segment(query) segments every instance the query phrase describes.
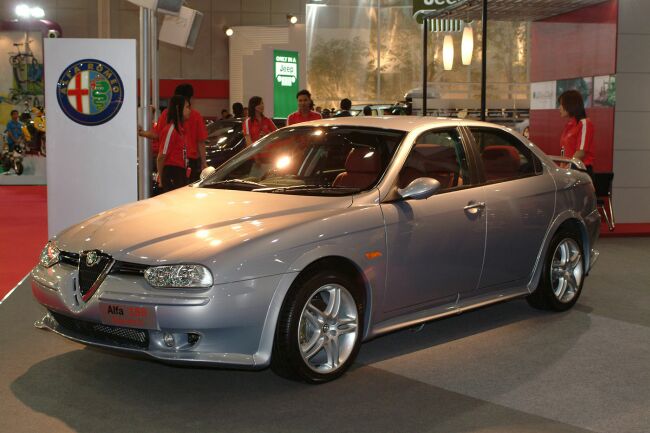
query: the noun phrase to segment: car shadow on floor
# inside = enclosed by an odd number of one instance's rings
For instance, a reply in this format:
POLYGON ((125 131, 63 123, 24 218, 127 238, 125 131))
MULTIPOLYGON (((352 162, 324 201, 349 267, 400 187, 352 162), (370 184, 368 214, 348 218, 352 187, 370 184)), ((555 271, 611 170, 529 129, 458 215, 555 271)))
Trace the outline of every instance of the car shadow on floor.
MULTIPOLYGON (((269 369, 257 372, 219 369, 175 367, 143 359, 90 348, 72 351, 38 362, 11 383, 11 390, 18 399, 33 410, 61 420, 73 430, 81 432, 146 431, 162 432, 191 431, 269 432, 368 431, 422 431, 422 425, 445 427, 429 431, 462 432, 484 430, 485 426, 499 427, 495 431, 515 431, 509 427, 527 425, 526 431, 582 431, 573 427, 548 425, 550 421, 440 388, 368 365, 523 322, 533 321, 535 326, 557 320, 558 315, 531 310, 525 302, 515 301, 428 324, 421 332, 402 331, 378 338, 364 345, 359 360, 342 379, 319 386, 312 386, 283 379, 273 374, 269 369)), ((580 322, 548 356, 559 356, 589 325, 587 315, 580 313, 580 322)))
POLYGON ((507 302, 488 306, 461 314, 432 321, 418 326, 397 331, 377 338, 365 343, 362 347, 359 361, 365 364, 373 363, 404 355, 496 329, 520 322, 529 321, 546 321, 558 316, 558 313, 537 310, 530 307, 524 299, 518 299, 507 302))

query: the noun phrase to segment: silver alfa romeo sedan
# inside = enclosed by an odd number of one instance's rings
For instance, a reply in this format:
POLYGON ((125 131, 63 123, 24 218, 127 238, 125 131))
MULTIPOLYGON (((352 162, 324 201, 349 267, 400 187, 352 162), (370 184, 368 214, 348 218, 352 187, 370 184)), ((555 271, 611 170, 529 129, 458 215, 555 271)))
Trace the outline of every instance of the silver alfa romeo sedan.
POLYGON ((281 376, 316 383, 338 378, 353 363, 362 342, 387 332, 518 297, 525 297, 533 307, 558 311, 570 309, 580 296, 585 277, 599 254, 594 248, 599 232, 600 219, 591 178, 579 169, 560 166, 517 132, 496 125, 474 121, 405 117, 326 119, 283 128, 258 141, 192 185, 162 195, 109 210, 64 230, 47 243, 32 274, 33 296, 48 311, 35 325, 82 343, 144 354, 165 362, 259 369, 269 366, 281 376))

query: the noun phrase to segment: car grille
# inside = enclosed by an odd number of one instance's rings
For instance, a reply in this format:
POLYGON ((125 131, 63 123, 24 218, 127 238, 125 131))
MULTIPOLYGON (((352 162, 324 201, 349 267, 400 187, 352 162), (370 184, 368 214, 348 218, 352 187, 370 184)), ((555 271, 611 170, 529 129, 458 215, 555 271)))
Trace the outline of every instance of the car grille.
MULTIPOLYGON (((119 261, 116 260, 110 271, 111 274, 121 274, 140 275, 144 275, 145 270, 150 266, 148 265, 119 261)), ((77 253, 61 251, 60 256, 60 261, 67 264, 78 268, 79 266, 80 255, 77 253)))
POLYGON ((92 296, 93 291, 100 285, 113 263, 113 259, 109 255, 101 253, 97 251, 82 251, 79 256, 78 274, 79 288, 81 293, 84 297, 84 301, 88 297, 92 296), (91 258, 91 254, 94 254, 94 259, 95 261, 89 264, 87 258, 91 258))
POLYGON ((65 263, 71 265, 75 267, 78 267, 79 261, 79 254, 70 252, 61 251, 59 256, 62 263, 65 263))
POLYGON ((66 316, 51 311, 49 312, 61 327, 103 343, 124 348, 145 349, 149 348, 149 332, 145 330, 112 326, 99 323, 83 321, 66 316))

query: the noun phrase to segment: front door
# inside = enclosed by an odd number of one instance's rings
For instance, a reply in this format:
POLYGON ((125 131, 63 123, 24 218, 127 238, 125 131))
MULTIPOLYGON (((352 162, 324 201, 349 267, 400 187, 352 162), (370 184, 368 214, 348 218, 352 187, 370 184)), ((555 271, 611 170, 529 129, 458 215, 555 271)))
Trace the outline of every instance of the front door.
POLYGON ((411 199, 381 204, 386 224, 388 261, 387 282, 384 312, 398 314, 409 311, 455 302, 460 292, 475 290, 480 277, 484 253, 486 221, 483 209, 483 189, 475 186, 476 182, 470 169, 469 158, 458 131, 454 128, 446 130, 431 130, 418 137, 400 173, 398 184, 401 189, 417 177, 431 177, 441 182, 441 189, 428 199, 420 200, 411 199))

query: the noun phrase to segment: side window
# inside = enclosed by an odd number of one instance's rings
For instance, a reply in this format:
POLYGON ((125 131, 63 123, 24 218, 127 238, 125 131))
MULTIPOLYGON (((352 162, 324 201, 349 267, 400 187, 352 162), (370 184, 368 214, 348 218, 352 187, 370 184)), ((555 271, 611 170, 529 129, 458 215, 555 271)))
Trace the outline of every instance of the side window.
POLYGON ((479 148, 487 182, 498 182, 531 176, 542 173, 541 163, 531 150, 527 147, 515 137, 503 131, 498 130, 475 128, 470 129, 479 148))
POLYGON ((400 188, 404 188, 412 181, 420 177, 429 177, 438 180, 441 184, 441 191, 452 189, 469 183, 469 171, 466 157, 459 133, 454 129, 452 130, 444 130, 428 131, 418 137, 400 173, 398 184, 400 188))

